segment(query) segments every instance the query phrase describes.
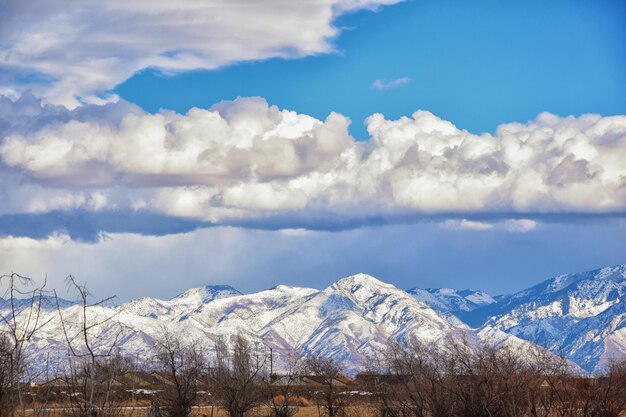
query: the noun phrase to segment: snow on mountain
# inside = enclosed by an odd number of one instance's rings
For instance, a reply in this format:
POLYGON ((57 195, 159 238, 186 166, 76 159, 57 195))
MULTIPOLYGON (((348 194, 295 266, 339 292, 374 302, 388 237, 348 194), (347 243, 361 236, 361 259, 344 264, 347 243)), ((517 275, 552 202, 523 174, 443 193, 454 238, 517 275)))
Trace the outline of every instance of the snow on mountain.
MULTIPOLYGON (((439 344, 462 333, 471 334, 474 339, 481 340, 481 335, 460 322, 450 320, 404 291, 366 274, 357 274, 340 280, 322 290, 281 285, 258 293, 243 295, 229 287, 204 287, 190 290, 168 301, 148 298, 129 302, 118 307, 90 307, 87 312, 88 322, 101 324, 89 329, 94 349, 101 352, 114 345, 116 351, 146 361, 152 359, 155 342, 165 330, 186 337, 201 340, 209 347, 218 337, 231 338, 241 333, 266 353, 271 348, 275 356, 275 365, 277 369, 294 353, 330 355, 342 361, 350 373, 362 369, 370 358, 384 354, 391 341, 397 340, 403 342, 418 341, 425 344, 439 344)), ((44 310, 41 316, 41 328, 32 340, 29 349, 32 363, 49 364, 52 370, 67 356, 68 341, 78 353, 85 350, 81 337, 82 309, 81 305, 70 305, 60 311, 44 310)), ((527 343, 503 332, 505 338, 520 345, 527 343)))
POLYGON ((214 300, 233 296, 242 295, 242 293, 230 286, 226 285, 214 285, 210 286, 205 286, 188 290, 181 294, 171 300, 174 303, 193 304, 208 303, 214 300))
POLYGON ((457 330, 456 327, 426 305, 416 300, 405 292, 365 274, 358 274, 340 280, 327 288, 310 295, 275 319, 263 329, 262 337, 270 344, 280 347, 289 347, 308 354, 319 354, 333 356, 353 368, 359 367, 376 354, 380 355, 391 340, 418 340, 426 344, 440 341, 445 336, 457 330))
POLYGON ((457 316, 461 316, 465 313, 470 312, 478 308, 492 304, 496 302, 490 295, 482 291, 469 289, 463 290, 458 290, 447 288, 435 289, 437 288, 428 288, 424 289, 418 288, 413 288, 406 291, 418 300, 428 305, 436 311, 446 314, 451 314, 457 316))
POLYGON ((15 308, 15 311, 19 311, 25 308, 31 308, 29 307, 37 308, 39 307, 43 310, 53 310, 57 309, 57 303, 59 308, 66 308, 75 304, 75 302, 48 295, 39 296, 24 298, 15 298, 12 306, 9 299, 0 298, 0 314, 5 317, 15 308))
MULTIPOLYGON (((202 340, 207 337, 206 333, 194 326, 172 322, 161 321, 147 317, 143 317, 127 312, 104 306, 91 306, 86 309, 86 320, 89 326, 88 337, 90 346, 96 354, 119 353, 137 358, 142 362, 149 362, 154 356, 155 339, 166 330, 185 338, 195 338, 202 340)), ((40 325, 27 346, 27 356, 35 371, 46 370, 48 374, 54 374, 62 370, 70 351, 81 357, 88 353, 82 332, 84 323, 82 305, 76 304, 60 310, 42 310, 39 320, 40 325)), ((20 313, 25 316, 27 311, 20 313)))
POLYGON ((239 291, 230 286, 224 285, 213 285, 190 289, 170 300, 162 300, 155 298, 144 298, 132 301, 122 305, 120 309, 145 317, 150 317, 163 320, 181 319, 189 314, 197 308, 214 300, 241 295, 239 291))
POLYGON ((552 352, 562 354, 588 371, 598 370, 613 357, 623 357, 626 349, 626 264, 585 272, 558 276, 528 289, 503 298, 499 302, 473 311, 469 322, 474 325, 484 324, 548 348, 552 352))
MULTIPOLYGON (((593 370, 612 355, 626 355, 626 265, 589 272, 560 276, 514 295, 493 298, 483 292, 472 290, 429 289, 406 292, 366 274, 358 274, 341 279, 323 290, 280 285, 274 288, 245 295, 228 286, 210 286, 192 289, 170 300, 148 298, 132 301, 117 307, 90 307, 87 314, 89 322, 102 322, 90 330, 95 349, 104 349, 115 344, 115 350, 145 361, 152 359, 155 342, 165 330, 183 337, 198 339, 210 347, 217 338, 231 338, 242 333, 263 353, 272 349, 277 370, 293 354, 320 354, 341 360, 350 373, 362 369, 371 358, 382 356, 393 341, 408 343, 415 341, 446 348, 446 340, 464 338, 473 342, 507 346, 523 354, 536 343, 565 356, 588 370, 593 370), (454 316, 465 314, 478 323, 472 328, 454 316)), ((82 319, 81 305, 69 304, 57 309, 43 309, 41 316, 41 327, 32 340, 28 350, 34 363, 58 363, 67 355, 67 340, 81 350, 80 332, 82 319)))
POLYGON ((243 295, 234 295, 200 304, 183 315, 166 313, 152 313, 134 308, 135 304, 121 306, 121 310, 157 319, 185 323, 203 331, 210 340, 220 336, 228 338, 240 333, 274 351, 277 355, 277 363, 294 353, 331 355, 345 362, 350 369, 356 369, 364 365, 369 358, 384 351, 390 340, 418 340, 424 343, 436 343, 458 328, 437 313, 405 292, 365 274, 358 274, 340 280, 322 291, 307 288, 280 286, 253 294, 243 295))

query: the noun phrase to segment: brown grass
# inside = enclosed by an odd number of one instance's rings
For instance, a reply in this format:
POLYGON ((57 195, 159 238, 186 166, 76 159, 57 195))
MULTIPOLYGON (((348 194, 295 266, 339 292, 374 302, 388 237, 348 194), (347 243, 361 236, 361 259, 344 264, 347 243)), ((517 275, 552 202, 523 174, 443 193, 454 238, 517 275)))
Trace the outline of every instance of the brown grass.
MULTIPOLYGON (((228 413, 218 407, 205 406, 193 409, 191 417, 228 417, 228 413)), ((63 410, 52 410, 44 412, 35 412, 31 409, 27 409, 24 417, 71 417, 71 412, 63 410)), ((347 415, 351 417, 367 417, 374 416, 373 411, 366 406, 351 406, 347 408, 347 415)), ((318 417, 319 413, 317 407, 308 405, 309 406, 301 406, 294 417, 318 417)), ((120 415, 124 417, 145 417, 147 413, 148 409, 130 410, 120 415)), ((261 407, 250 414, 250 416, 265 416, 269 414, 267 407, 261 407)))

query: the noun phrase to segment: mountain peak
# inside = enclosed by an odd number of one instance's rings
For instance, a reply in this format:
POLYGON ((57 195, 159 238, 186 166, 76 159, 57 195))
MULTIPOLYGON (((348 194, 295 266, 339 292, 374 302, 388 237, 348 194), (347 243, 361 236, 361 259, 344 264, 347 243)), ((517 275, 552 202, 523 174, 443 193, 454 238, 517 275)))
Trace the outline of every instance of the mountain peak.
POLYGON ((354 292, 360 288, 366 287, 371 288, 397 288, 390 284, 384 282, 368 274, 362 273, 358 273, 356 274, 342 278, 330 286, 339 289, 346 290, 350 292, 354 292))
POLYGON ((597 273, 596 276, 597 279, 609 279, 613 280, 618 281, 626 280, 626 264, 623 264, 614 266, 601 268, 597 273))
POLYGON ((187 302, 191 301, 195 302, 206 303, 217 299, 231 297, 243 294, 229 285, 207 285, 201 287, 189 289, 171 300, 173 302, 178 302, 183 301, 187 302))
POLYGON ((280 284, 269 289, 272 290, 283 293, 287 293, 301 291, 318 291, 311 288, 309 288, 298 286, 280 284))
MULTIPOLYGON (((547 291, 554 292, 560 291, 573 285, 577 285, 582 282, 589 282, 589 283, 602 281, 609 282, 607 281, 620 282, 626 280, 626 264, 619 265, 611 266, 599 269, 577 273, 560 275, 544 282, 543 286, 547 284, 547 291)), ((535 287, 541 287, 541 284, 535 287)))

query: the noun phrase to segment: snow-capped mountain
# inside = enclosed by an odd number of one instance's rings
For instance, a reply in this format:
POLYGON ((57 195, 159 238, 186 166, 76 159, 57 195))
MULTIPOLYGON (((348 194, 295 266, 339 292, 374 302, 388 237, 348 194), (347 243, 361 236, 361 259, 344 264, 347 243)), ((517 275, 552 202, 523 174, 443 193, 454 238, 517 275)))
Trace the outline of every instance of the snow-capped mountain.
MULTIPOLYGON (((444 345, 447 339, 462 336, 478 341, 487 341, 521 347, 529 344, 498 329, 474 330, 456 320, 450 320, 404 291, 364 274, 358 274, 340 280, 322 290, 281 285, 258 293, 243 295, 229 287, 206 287, 190 290, 171 300, 145 298, 114 307, 97 306, 88 308, 87 319, 90 323, 100 323, 89 330, 93 349, 103 351, 115 345, 115 351, 148 361, 153 356, 155 341, 166 331, 205 342, 209 347, 218 337, 229 338, 242 333, 260 349, 273 352, 277 368, 295 353, 329 355, 341 360, 350 373, 362 369, 370 358, 382 355, 392 341, 417 341, 427 344, 444 345)), ((81 331, 83 318, 81 305, 71 305, 58 311, 54 309, 42 311, 40 328, 32 339, 30 349, 33 363, 62 363, 67 353, 68 341, 76 351, 85 351, 81 331)))
POLYGON ((474 310, 468 320, 469 324, 491 326, 547 348, 552 352, 562 354, 588 371, 595 371, 612 358, 622 358, 626 356, 626 264, 585 272, 558 276, 526 290, 502 298, 496 303, 474 310))
POLYGON ((298 302, 266 325, 262 330, 263 339, 282 348, 295 348, 306 353, 332 355, 350 366, 358 367, 375 354, 383 352, 390 340, 418 340, 425 343, 432 343, 457 330, 451 323, 424 304, 415 300, 405 292, 365 274, 358 274, 340 280, 323 290, 314 292, 298 302))
MULTIPOLYGON (((413 289, 406 292, 366 274, 358 274, 341 279, 323 290, 280 285, 271 289, 245 295, 228 286, 208 286, 189 290, 170 300, 144 298, 113 307, 98 306, 87 309, 87 321, 98 324, 89 329, 92 347, 103 350, 115 345, 115 351, 148 361, 153 357, 155 341, 166 331, 202 341, 210 347, 217 338, 231 338, 240 333, 251 340, 256 348, 266 352, 271 348, 277 370, 295 353, 332 356, 342 361, 350 373, 362 369, 370 358, 382 355, 395 340, 404 343, 415 341, 445 348, 447 339, 463 337, 471 341, 503 345, 522 351, 535 343, 567 358, 588 370, 596 370, 611 356, 626 357, 626 265, 589 272, 560 276, 513 295, 494 298, 481 291, 440 289, 413 289)), ((65 301, 61 308, 42 308, 39 327, 29 346, 33 363, 60 363, 67 354, 68 341, 78 351, 84 350, 81 332, 83 316, 81 306, 65 301)))
POLYGON ((192 309, 187 303, 184 310, 165 310, 162 306, 171 306, 176 299, 166 302, 158 300, 141 300, 140 306, 134 301, 118 307, 119 311, 136 314, 161 321, 183 323, 201 331, 210 339, 218 337, 231 337, 238 333, 242 333, 285 358, 295 352, 330 355, 342 360, 349 368, 358 368, 372 355, 383 352, 389 341, 394 339, 419 340, 427 344, 440 340, 458 328, 426 305, 416 300, 404 291, 364 274, 358 274, 340 280, 323 290, 279 285, 271 289, 252 294, 228 296, 198 304, 192 309), (160 310, 150 310, 143 307, 159 306, 160 310))

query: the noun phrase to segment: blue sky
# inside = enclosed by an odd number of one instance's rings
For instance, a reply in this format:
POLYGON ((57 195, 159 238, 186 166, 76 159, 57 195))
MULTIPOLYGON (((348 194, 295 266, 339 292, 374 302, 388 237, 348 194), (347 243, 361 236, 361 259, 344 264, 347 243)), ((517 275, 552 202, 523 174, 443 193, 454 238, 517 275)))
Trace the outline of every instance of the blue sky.
POLYGON ((196 71, 170 76, 151 70, 142 71, 116 88, 114 92, 150 111, 166 108, 185 113, 191 106, 208 107, 221 100, 231 100, 239 96, 260 96, 281 107, 323 118, 333 110, 352 118, 351 132, 360 140, 368 137, 363 122, 367 116, 380 111, 390 118, 408 115, 419 109, 426 109, 464 129, 477 133, 494 130, 499 124, 514 121, 525 122, 546 111, 561 115, 579 115, 584 113, 623 114, 626 108, 626 23, 626 4, 621 1, 471 1, 445 1, 411 1, 385 8, 376 13, 361 11, 341 17, 336 24, 345 29, 334 42, 337 53, 294 59, 273 59, 232 65, 215 71, 196 71), (371 86, 376 79, 391 81, 403 77, 411 78, 409 82, 396 88, 380 91, 371 86))
POLYGON ((227 283, 247 292, 282 284, 321 287, 352 273, 367 272, 403 288, 423 287, 479 288, 495 294, 515 291, 556 275, 626 262, 626 53, 626 4, 622 1, 480 1, 312 0, 308 2, 242 2, 237 8, 229 1, 156 3, 109 0, 76 7, 71 1, 30 1, 0 5, 0 199, 0 267, 38 277, 47 273, 52 286, 72 272, 99 294, 118 293, 122 299, 150 295, 168 298, 192 286, 227 283))

